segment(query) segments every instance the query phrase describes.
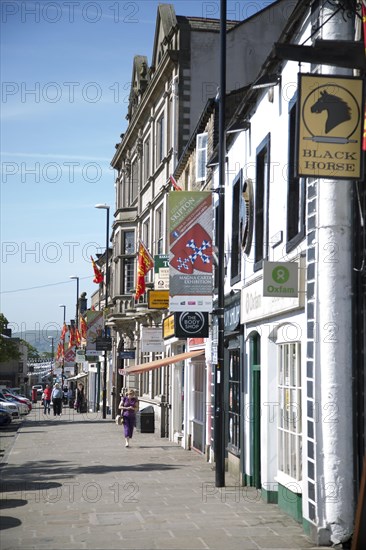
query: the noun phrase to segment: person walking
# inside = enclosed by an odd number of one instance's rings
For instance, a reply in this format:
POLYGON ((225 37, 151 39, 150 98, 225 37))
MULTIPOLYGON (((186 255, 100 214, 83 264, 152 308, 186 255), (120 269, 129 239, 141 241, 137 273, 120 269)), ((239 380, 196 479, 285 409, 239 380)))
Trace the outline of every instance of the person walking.
POLYGON ((132 437, 136 421, 136 413, 138 410, 138 400, 133 389, 129 389, 126 396, 121 398, 119 406, 123 419, 123 423, 125 439, 125 446, 129 448, 129 441, 132 437))
POLYGON ((43 392, 42 399, 43 397, 44 414, 47 414, 47 410, 49 415, 50 414, 50 410, 51 394, 51 389, 49 385, 47 383, 46 386, 43 392))
POLYGON ((52 391, 51 397, 53 404, 53 408, 54 416, 59 415, 57 416, 61 416, 62 405, 62 401, 63 393, 58 383, 56 383, 52 391))
POLYGON ((82 412, 84 408, 85 397, 84 390, 84 385, 81 383, 79 383, 76 390, 76 394, 75 403, 74 407, 78 413, 82 412))

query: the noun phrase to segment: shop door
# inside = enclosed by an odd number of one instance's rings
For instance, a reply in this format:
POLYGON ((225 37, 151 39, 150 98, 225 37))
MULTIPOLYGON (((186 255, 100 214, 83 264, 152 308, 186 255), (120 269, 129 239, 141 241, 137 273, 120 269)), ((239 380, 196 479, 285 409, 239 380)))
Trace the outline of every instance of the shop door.
POLYGON ((261 424, 261 387, 260 364, 260 339, 259 335, 256 335, 251 338, 251 351, 250 355, 251 369, 251 407, 252 419, 251 417, 252 433, 251 437, 252 445, 252 454, 251 458, 252 468, 252 482, 253 486, 259 489, 261 488, 261 424))

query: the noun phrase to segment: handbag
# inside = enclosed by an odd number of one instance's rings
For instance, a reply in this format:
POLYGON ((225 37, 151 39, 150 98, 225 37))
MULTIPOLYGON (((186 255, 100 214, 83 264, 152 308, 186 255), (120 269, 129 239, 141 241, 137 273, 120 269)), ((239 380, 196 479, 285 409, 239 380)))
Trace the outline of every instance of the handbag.
POLYGON ((124 420, 123 416, 119 415, 117 415, 115 419, 116 426, 117 425, 122 425, 124 424, 124 420))

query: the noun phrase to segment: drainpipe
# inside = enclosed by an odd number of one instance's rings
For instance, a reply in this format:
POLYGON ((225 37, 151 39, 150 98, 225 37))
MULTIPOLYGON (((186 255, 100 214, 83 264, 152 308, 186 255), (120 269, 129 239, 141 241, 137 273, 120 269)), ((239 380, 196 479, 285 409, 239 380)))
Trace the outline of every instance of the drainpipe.
MULTIPOLYGON (((320 417, 318 421, 317 458, 319 536, 327 538, 335 545, 349 540, 353 532, 354 510, 353 473, 352 400, 352 223, 351 209, 353 181, 345 181, 322 179, 318 181, 318 228, 317 303, 319 327, 316 371, 320 417)), ((323 28, 323 39, 334 40, 353 40, 353 25, 351 19, 345 21, 341 10, 323 28)), ((327 20, 338 8, 326 2, 322 10, 323 21, 327 20)), ((353 74, 345 69, 323 66, 323 74, 353 74)))
POLYGON ((178 127, 176 119, 177 113, 177 106, 178 100, 177 102, 178 92, 178 83, 179 77, 177 75, 173 77, 172 86, 172 118, 173 116, 172 125, 172 137, 173 159, 173 172, 177 165, 178 159, 178 153, 177 132, 178 127))

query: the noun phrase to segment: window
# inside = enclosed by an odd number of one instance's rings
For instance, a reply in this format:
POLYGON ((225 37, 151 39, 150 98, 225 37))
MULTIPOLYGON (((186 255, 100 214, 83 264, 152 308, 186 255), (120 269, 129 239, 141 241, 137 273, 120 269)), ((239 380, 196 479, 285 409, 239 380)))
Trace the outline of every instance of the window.
POLYGON ((242 201, 241 192, 241 171, 237 176, 233 184, 232 205, 232 224, 231 247, 231 284, 233 284, 240 279, 241 265, 241 246, 240 226, 242 211, 241 207, 242 201))
POLYGON ((131 172, 131 185, 130 200, 130 204, 133 204, 137 197, 138 193, 138 161, 136 160, 132 163, 131 172))
POLYGON ((163 113, 157 121, 156 145, 157 149, 157 156, 156 161, 157 159, 157 165, 161 163, 164 157, 165 151, 165 138, 164 140, 165 135, 164 120, 165 122, 164 115, 163 113))
POLYGON ((288 179, 287 202, 287 239, 286 252, 288 252, 296 246, 305 236, 305 179, 296 177, 295 174, 295 141, 296 119, 296 97, 290 102, 289 119, 289 133, 288 156, 288 179))
POLYGON ((278 382, 279 402, 280 406, 279 410, 278 429, 278 469, 285 474, 297 480, 301 480, 302 476, 301 449, 302 443, 301 420, 301 343, 285 343, 278 346, 278 382))
POLYGON ((204 181, 206 178, 207 151, 207 139, 208 133, 204 133, 202 134, 198 134, 196 140, 196 181, 204 181))
POLYGON ((163 208, 162 206, 156 210, 156 229, 155 234, 156 250, 156 254, 163 254, 164 250, 164 225, 163 208))
POLYGON ((269 237, 268 216, 269 194, 270 166, 270 136, 268 135, 263 141, 257 149, 256 156, 256 182, 255 205, 255 235, 254 258, 254 270, 262 269, 263 260, 268 259, 268 243, 269 237))
POLYGON ((230 349, 229 374, 229 444, 239 451, 240 445, 240 368, 240 349, 230 349))
POLYGON ((132 229, 131 231, 124 231, 122 235, 122 248, 121 252, 122 258, 122 294, 126 295, 131 293, 135 286, 135 233, 132 229))
POLYGON ((144 169, 143 176, 144 180, 143 183, 145 184, 150 176, 150 137, 148 137, 144 143, 143 150, 143 171, 144 169))

